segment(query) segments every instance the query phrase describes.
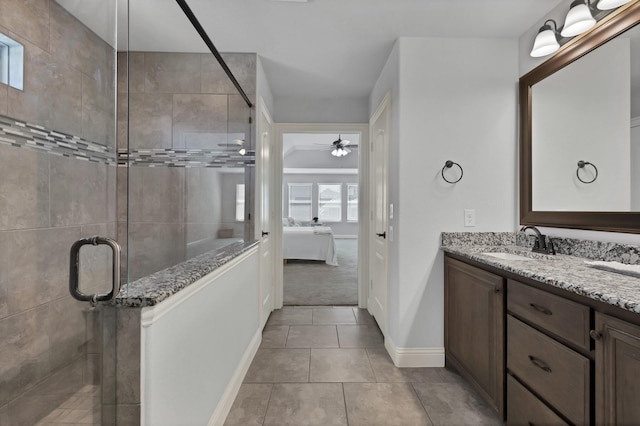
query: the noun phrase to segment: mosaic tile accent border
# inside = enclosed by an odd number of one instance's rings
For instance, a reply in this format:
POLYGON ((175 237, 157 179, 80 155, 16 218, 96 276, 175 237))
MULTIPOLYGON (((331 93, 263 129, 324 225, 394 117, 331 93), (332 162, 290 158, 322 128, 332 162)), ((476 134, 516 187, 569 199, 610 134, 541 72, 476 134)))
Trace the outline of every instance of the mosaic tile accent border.
POLYGON ((253 166, 255 163, 255 154, 250 151, 243 156, 236 152, 236 150, 214 149, 189 149, 167 148, 165 149, 148 149, 132 150, 130 153, 125 150, 118 150, 118 166, 125 166, 128 164, 131 166, 164 167, 203 168, 243 168, 247 166, 253 166))
POLYGON ((42 126, 0 115, 0 144, 31 149, 49 153, 55 155, 75 158, 92 162, 116 165, 115 151, 109 147, 92 142, 79 137, 48 129, 42 126))
POLYGON ((116 153, 112 148, 89 141, 79 137, 48 129, 42 126, 0 115, 0 144, 16 147, 32 149, 58 156, 70 157, 93 162, 122 166, 171 167, 196 168, 200 167, 209 168, 242 168, 255 165, 255 154, 252 150, 243 156, 237 153, 235 149, 142 149, 130 151, 120 150, 116 153))

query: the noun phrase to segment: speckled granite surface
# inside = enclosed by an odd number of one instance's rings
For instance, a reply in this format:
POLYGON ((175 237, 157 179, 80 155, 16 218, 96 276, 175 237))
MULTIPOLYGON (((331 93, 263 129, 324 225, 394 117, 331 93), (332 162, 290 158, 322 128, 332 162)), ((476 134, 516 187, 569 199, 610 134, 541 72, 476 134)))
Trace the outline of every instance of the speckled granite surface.
POLYGON ((640 265, 640 247, 636 246, 597 241, 580 240, 576 239, 552 237, 552 240, 557 253, 571 255, 595 260, 612 261, 617 261, 625 264, 640 265))
POLYGON ((128 285, 123 285, 119 294, 112 304, 122 307, 142 307, 155 305, 168 298, 247 251, 258 245, 259 241, 233 243, 215 252, 206 253, 179 264, 134 281, 128 285))
POLYGON ((442 246, 457 245, 516 245, 516 234, 513 232, 443 232, 441 235, 442 246))
MULTIPOLYGON (((599 270, 584 264, 585 259, 618 260, 623 256, 630 260, 638 255, 638 247, 606 243, 580 244, 585 240, 562 241, 559 245, 568 244, 561 250, 580 254, 585 253, 581 257, 562 254, 554 256, 533 253, 526 247, 513 244, 484 244, 493 237, 466 235, 458 240, 451 235, 459 233, 443 233, 442 248, 445 252, 455 254, 543 283, 610 304, 635 313, 640 313, 640 279, 616 273, 599 270), (499 259, 485 253, 502 252, 518 254, 531 260, 511 260, 499 259), (577 247, 569 247, 571 243, 577 243, 577 247), (614 254, 620 257, 614 258, 614 254)), ((464 234, 493 234, 491 233, 460 233, 464 234)), ((554 238, 554 243, 558 240, 554 238)))

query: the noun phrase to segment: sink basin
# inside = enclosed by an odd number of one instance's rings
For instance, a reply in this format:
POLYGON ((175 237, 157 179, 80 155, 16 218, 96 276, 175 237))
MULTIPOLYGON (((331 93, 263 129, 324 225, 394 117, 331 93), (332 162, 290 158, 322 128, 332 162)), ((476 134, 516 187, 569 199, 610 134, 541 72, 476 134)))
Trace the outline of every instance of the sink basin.
POLYGON ((486 252, 481 254, 485 255, 505 260, 509 260, 528 261, 535 260, 534 258, 528 257, 523 256, 515 254, 503 252, 486 252))

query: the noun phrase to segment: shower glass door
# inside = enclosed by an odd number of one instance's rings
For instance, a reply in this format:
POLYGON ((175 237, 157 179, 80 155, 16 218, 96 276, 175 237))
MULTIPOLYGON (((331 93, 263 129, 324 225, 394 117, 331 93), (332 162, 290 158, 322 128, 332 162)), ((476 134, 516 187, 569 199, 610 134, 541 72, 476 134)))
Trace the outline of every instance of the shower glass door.
MULTIPOLYGON (((114 378, 115 368, 114 344, 107 344, 115 328, 115 318, 100 307, 72 299, 69 290, 69 249, 77 239, 98 236, 117 239, 116 192, 117 159, 116 102, 117 79, 116 0, 63 0, 3 1, 0 10, 0 139, 0 425, 64 424, 114 424, 116 419, 114 378)), ((84 246, 80 251, 79 290, 86 294, 109 292, 112 284, 112 251, 107 246, 84 246)))
MULTIPOLYGON (((118 116, 127 118, 118 125, 128 130, 127 145, 119 145, 123 164, 126 155, 127 168, 119 167, 118 182, 127 180, 128 198, 119 203, 119 220, 126 221, 128 227, 118 226, 121 239, 127 241, 127 288, 136 294, 154 291, 146 287, 154 280, 139 280, 198 256, 212 256, 229 245, 254 239, 253 202, 255 143, 252 137, 252 111, 229 79, 176 0, 129 0, 129 39, 128 52, 119 52, 119 62, 128 68, 128 86, 119 85, 119 99, 128 98, 128 103, 118 102, 118 116)), ((255 99, 257 58, 255 53, 221 53, 224 59, 250 97, 255 99)), ((197 12, 211 2, 207 0, 189 0, 188 5, 205 26, 207 14, 197 12)))

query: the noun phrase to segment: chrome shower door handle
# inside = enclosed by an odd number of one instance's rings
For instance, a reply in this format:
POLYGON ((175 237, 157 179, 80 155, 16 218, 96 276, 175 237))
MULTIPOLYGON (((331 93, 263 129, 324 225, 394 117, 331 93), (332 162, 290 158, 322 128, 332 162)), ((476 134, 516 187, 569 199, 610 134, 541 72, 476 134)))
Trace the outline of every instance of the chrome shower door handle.
POLYGON ((116 297, 120 290, 121 285, 120 276, 120 257, 121 249, 119 244, 111 238, 95 236, 90 238, 84 238, 77 241, 72 244, 70 252, 70 268, 69 289, 71 296, 80 301, 89 301, 93 305, 101 301, 111 301, 116 297), (112 251, 113 266, 112 271, 112 288, 110 292, 106 293, 88 295, 81 292, 78 287, 79 283, 80 253, 81 246, 90 245, 94 246, 101 245, 107 245, 111 247, 112 251))

